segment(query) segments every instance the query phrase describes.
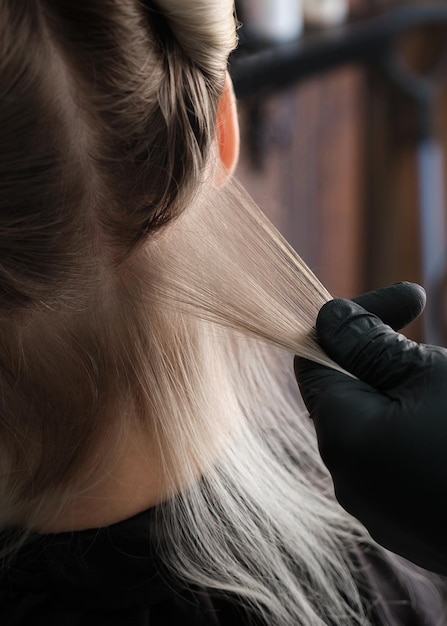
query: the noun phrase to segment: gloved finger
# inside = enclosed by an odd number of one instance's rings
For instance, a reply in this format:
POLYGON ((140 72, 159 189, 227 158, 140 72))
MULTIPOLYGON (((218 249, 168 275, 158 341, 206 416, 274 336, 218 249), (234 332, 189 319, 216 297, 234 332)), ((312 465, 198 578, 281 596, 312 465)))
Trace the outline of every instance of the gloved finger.
MULTIPOLYGON (((426 300, 424 288, 414 283, 402 282, 394 285, 363 294, 353 299, 353 301, 371 313, 375 315, 395 330, 403 327, 418 317, 424 308, 426 300)), ((304 402, 309 410, 316 395, 320 394, 325 385, 325 381, 330 374, 328 369, 305 359, 295 357, 294 364, 295 374, 304 402)), ((328 308, 332 307, 329 303, 328 308)))
POLYGON ((392 389, 408 377, 413 375, 423 363, 424 355, 423 347, 395 332, 388 326, 382 323, 380 319, 350 300, 338 299, 327 302, 319 312, 316 325, 320 343, 329 356, 346 370, 375 388, 384 391, 392 389))
POLYGON ((392 414, 394 402, 387 395, 383 395, 363 381, 355 379, 343 373, 299 357, 295 357, 294 362, 295 374, 303 399, 316 428, 320 453, 325 463, 331 471, 340 465, 344 457, 348 458, 358 451, 371 444, 371 435, 375 435, 383 422, 387 423, 386 416, 392 414))
POLYGON ((321 399, 324 392, 331 389, 337 390, 342 388, 347 381, 352 380, 352 378, 338 371, 301 357, 294 356, 294 370, 296 379, 304 402, 312 419, 318 407, 318 403, 321 399))
POLYGON ((425 290, 418 284, 407 282, 402 282, 390 286, 366 293, 352 299, 355 302, 371 313, 377 316, 386 324, 395 330, 400 330, 413 321, 421 314, 424 309, 426 301, 426 297, 425 290))

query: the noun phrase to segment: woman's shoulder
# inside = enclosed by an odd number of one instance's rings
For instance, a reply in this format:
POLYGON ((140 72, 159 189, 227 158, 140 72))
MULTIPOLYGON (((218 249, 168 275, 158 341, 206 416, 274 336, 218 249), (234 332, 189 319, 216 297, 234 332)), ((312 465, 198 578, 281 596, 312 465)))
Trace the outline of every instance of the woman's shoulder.
MULTIPOLYGON (((5 626, 17 626, 21 624, 75 626, 88 624, 94 617, 96 626, 122 624, 128 626, 159 626, 171 623, 186 626, 254 626, 257 622, 234 597, 220 596, 205 589, 192 588, 173 578, 160 557, 157 530, 157 509, 150 509, 131 518, 107 527, 76 532, 34 536, 15 556, 0 563, 0 623, 5 626)), ((430 585, 422 584, 414 587, 411 594, 378 552, 358 546, 352 553, 358 565, 358 583, 369 613, 370 625, 407 626, 430 626, 438 623, 441 609, 430 598, 430 585)))

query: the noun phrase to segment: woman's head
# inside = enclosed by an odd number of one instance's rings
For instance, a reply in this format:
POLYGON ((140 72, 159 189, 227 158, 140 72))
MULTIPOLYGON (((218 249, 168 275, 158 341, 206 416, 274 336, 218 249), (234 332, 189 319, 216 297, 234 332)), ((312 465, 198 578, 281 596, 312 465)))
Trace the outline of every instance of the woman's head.
POLYGON ((34 526, 69 499, 101 479, 118 460, 130 437, 142 441, 172 492, 179 484, 190 484, 202 470, 215 462, 216 455, 244 415, 241 407, 248 401, 248 380, 235 391, 238 360, 232 356, 243 336, 250 335, 310 357, 325 359, 307 337, 320 305, 330 296, 247 198, 223 183, 234 167, 238 152, 237 116, 226 66, 236 39, 232 2, 225 0, 161 0, 152 3, 135 0, 95 0, 81 5, 69 0, 22 3, 0 0, 0 247, 0 524, 12 521, 34 526))
POLYGON ((0 446, 4 446, 1 463, 5 489, 0 520, 8 518, 8 497, 31 501, 51 486, 75 474, 121 412, 131 414, 138 402, 131 390, 136 384, 127 362, 137 358, 131 348, 142 312, 136 303, 132 271, 134 254, 187 207, 201 185, 214 183, 210 174, 220 145, 224 168, 231 169, 235 158, 235 120, 229 87, 225 88, 227 59, 236 42, 233 2, 224 0, 162 0, 155 2, 136 0, 93 0, 85 3, 45 0, 30 3, 0 0, 0 327, 1 367, 0 446))

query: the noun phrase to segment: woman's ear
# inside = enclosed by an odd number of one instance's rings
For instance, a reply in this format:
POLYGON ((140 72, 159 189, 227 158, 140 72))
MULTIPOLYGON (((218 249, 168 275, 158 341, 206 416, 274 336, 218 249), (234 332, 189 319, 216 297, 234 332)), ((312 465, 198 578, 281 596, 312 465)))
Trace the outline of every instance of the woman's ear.
POLYGON ((236 167, 239 158, 240 138, 238 117, 236 100, 230 75, 227 71, 225 88, 219 103, 217 117, 217 129, 219 152, 221 164, 220 172, 218 176, 218 185, 222 186, 233 173, 236 167))

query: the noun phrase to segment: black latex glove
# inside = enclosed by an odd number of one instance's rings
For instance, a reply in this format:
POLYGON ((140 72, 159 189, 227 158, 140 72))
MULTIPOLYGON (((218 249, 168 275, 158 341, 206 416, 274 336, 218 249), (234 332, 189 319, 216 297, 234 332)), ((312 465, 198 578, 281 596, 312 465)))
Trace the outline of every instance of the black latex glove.
POLYGON ((421 345, 409 340, 392 329, 402 327, 419 314, 426 302, 422 288, 406 282, 356 298, 357 303, 347 300, 333 300, 322 307, 317 320, 317 331, 320 343, 329 356, 360 380, 300 358, 295 358, 295 373, 305 403, 315 424, 321 456, 332 476, 337 499, 344 508, 363 523, 375 540, 385 547, 432 571, 447 575, 447 350, 439 347, 421 345), (374 313, 380 316, 387 326, 374 313))

